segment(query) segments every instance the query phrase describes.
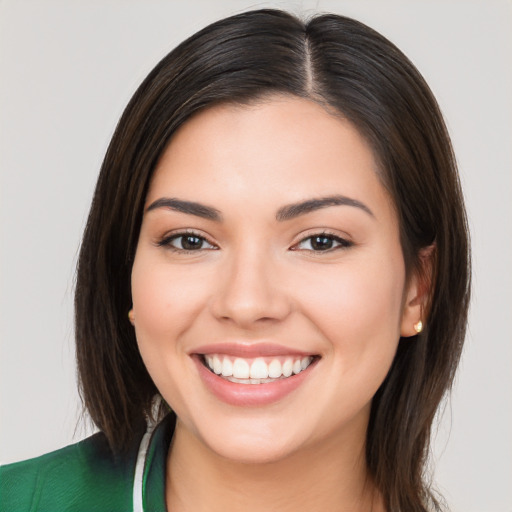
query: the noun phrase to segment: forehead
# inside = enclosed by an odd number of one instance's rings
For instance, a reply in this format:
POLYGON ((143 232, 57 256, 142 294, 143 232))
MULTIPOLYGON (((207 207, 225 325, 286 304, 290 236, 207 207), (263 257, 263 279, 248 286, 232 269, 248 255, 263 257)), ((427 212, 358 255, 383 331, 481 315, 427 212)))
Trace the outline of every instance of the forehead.
POLYGON ((309 100, 294 97, 276 96, 248 105, 221 104, 202 111, 186 122, 175 134, 156 167, 146 201, 153 201, 162 195, 185 195, 187 199, 219 202, 219 192, 230 199, 239 198, 249 202, 262 194, 268 202, 272 197, 277 202, 302 200, 306 197, 323 196, 338 193, 363 200, 363 196, 373 196, 374 200, 389 202, 389 198, 377 175, 377 165, 372 151, 366 141, 348 120, 328 112, 321 106, 309 100))

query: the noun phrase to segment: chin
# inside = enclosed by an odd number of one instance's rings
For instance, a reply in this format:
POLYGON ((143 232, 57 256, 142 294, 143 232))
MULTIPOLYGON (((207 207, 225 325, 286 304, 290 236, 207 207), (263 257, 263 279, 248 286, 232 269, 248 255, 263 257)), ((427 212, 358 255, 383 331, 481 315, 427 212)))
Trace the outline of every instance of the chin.
POLYGON ((223 421, 216 422, 214 427, 202 424, 199 431, 195 434, 201 443, 207 447, 211 452, 224 459, 243 464, 264 464, 275 463, 286 459, 303 447, 308 436, 294 431, 293 425, 284 425, 274 419, 237 418, 227 422, 225 417, 223 421))
POLYGON ((276 443, 277 439, 271 440, 267 440, 254 436, 249 440, 239 439, 226 439, 222 442, 209 445, 210 450, 214 451, 217 455, 231 462, 242 464, 270 464, 279 462, 285 460, 291 456, 297 451, 297 447, 283 443, 276 443))

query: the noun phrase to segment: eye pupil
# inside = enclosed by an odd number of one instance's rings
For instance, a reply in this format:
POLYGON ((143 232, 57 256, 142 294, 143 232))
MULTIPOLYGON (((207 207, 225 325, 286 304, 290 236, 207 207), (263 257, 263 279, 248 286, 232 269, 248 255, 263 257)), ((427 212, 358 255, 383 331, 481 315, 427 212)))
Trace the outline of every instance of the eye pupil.
POLYGON ((192 235, 182 236, 182 248, 186 250, 192 250, 201 248, 202 244, 202 239, 196 236, 192 235))
POLYGON ((325 236, 316 236, 311 239, 311 245, 313 249, 318 250, 327 250, 332 248, 333 244, 333 239, 329 237, 325 236))

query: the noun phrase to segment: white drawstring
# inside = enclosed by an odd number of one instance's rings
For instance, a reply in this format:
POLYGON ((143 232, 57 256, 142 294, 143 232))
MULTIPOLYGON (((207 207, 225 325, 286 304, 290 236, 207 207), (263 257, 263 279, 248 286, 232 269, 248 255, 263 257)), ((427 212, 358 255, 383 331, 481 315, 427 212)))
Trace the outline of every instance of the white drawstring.
MULTIPOLYGON (((143 501, 143 479, 147 452, 152 434, 156 426, 156 422, 152 421, 149 417, 145 419, 147 423, 146 431, 141 441, 138 452, 137 457, 134 475, 133 492, 133 512, 144 512, 143 501)), ((151 409, 153 418, 157 418, 157 413, 161 400, 160 394, 153 397, 151 409)))
POLYGON ((147 430, 142 439, 139 447, 135 469, 133 488, 133 512, 144 512, 143 505, 143 478, 146 455, 149 443, 154 426, 148 424, 147 430))

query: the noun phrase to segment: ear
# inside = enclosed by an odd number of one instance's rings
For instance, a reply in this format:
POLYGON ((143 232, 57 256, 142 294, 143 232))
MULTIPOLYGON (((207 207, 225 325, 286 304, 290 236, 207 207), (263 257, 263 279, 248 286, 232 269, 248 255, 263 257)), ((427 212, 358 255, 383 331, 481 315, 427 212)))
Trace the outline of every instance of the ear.
POLYGON ((421 249, 418 258, 418 266, 413 272, 409 279, 406 290, 401 322, 401 329, 400 333, 402 337, 410 337, 418 334, 426 323, 429 303, 431 292, 432 281, 435 253, 435 243, 429 246, 421 249))

